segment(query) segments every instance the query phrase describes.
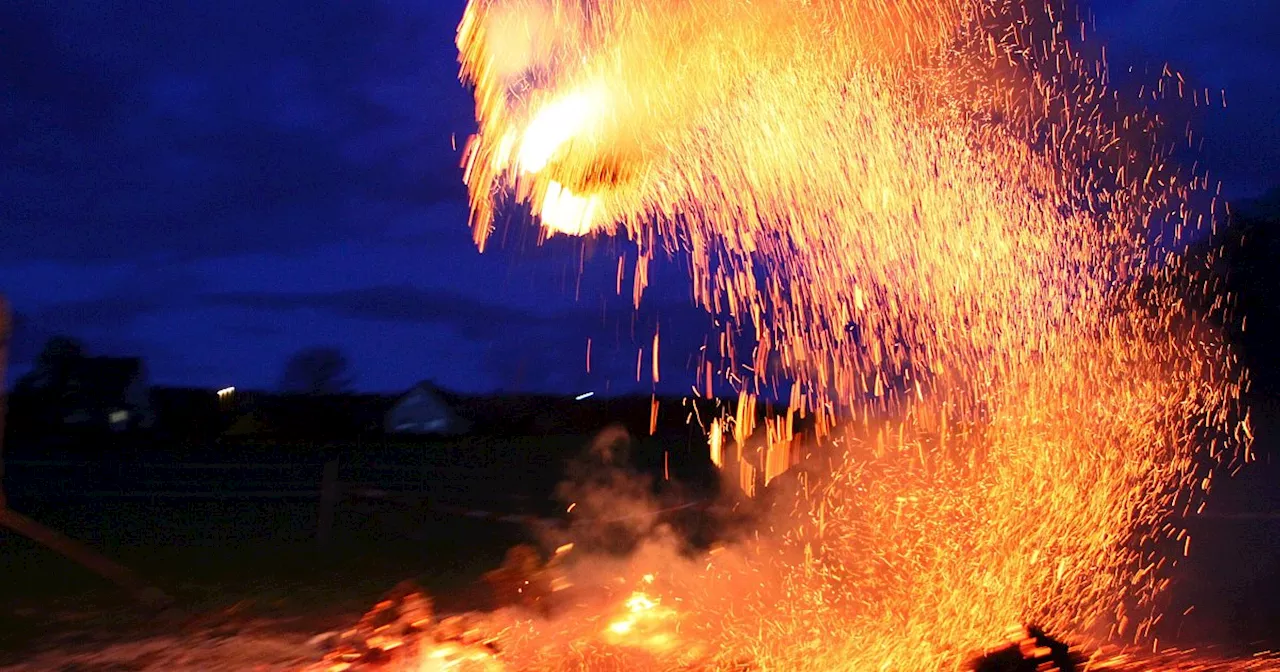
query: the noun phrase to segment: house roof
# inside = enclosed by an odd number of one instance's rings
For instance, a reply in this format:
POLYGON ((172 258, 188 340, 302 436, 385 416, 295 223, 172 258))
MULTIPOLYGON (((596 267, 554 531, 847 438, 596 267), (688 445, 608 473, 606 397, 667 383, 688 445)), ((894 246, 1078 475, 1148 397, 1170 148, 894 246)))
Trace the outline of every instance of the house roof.
POLYGON ((417 383, 401 394, 398 398, 403 399, 418 392, 424 392, 437 398, 451 407, 456 405, 462 398, 460 395, 448 391, 429 380, 424 380, 417 383))

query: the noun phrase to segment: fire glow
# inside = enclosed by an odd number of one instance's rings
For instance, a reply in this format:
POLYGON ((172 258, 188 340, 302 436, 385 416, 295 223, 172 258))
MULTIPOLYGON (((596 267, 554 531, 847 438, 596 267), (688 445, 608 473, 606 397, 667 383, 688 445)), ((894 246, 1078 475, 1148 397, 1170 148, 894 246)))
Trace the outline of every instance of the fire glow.
POLYGON ((1234 318, 1212 282, 1171 249, 1206 226, 1188 197, 1212 192, 1204 178, 1169 164, 1155 115, 1108 85, 1105 64, 1088 57, 1079 17, 1054 4, 992 0, 698 0, 471 0, 457 34, 464 81, 475 88, 479 129, 466 151, 475 241, 483 248, 503 204, 526 203, 547 233, 623 235, 639 246, 634 293, 639 303, 649 260, 663 248, 688 254, 694 300, 727 320, 717 375, 741 389, 739 414, 712 422, 712 458, 748 496, 805 456, 789 432, 791 417, 815 416, 823 439, 843 448, 825 480, 805 486, 771 539, 756 540, 686 570, 687 580, 666 597, 647 589, 624 599, 626 614, 591 634, 539 637, 538 669, 641 669, 585 663, 579 642, 652 637, 656 657, 710 643, 711 669, 746 659, 761 670, 938 670, 999 639, 1009 624, 1034 622, 1092 644, 1148 642, 1173 556, 1164 542, 1190 543, 1174 517, 1195 511, 1212 478, 1204 465, 1245 460, 1251 435, 1240 399, 1246 376, 1213 324, 1234 318), (787 418, 766 428, 765 450, 750 450, 752 399, 780 376, 793 382, 787 418), (755 335, 751 353, 733 351, 736 329, 755 335), (680 631, 649 627, 680 616, 680 631))

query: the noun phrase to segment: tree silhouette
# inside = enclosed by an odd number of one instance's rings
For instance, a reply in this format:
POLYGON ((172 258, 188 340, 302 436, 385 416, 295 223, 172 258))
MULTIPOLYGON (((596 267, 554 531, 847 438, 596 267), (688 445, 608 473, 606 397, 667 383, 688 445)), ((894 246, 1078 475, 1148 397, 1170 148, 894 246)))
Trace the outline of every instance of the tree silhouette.
POLYGON ((54 336, 47 341, 38 355, 30 372, 18 381, 19 391, 31 391, 37 389, 65 392, 85 356, 84 347, 78 340, 64 336, 54 336))
POLYGON ((304 349, 291 356, 284 366, 279 386, 281 390, 288 393, 307 394, 337 394, 347 391, 352 383, 348 374, 349 362, 339 348, 328 346, 319 346, 304 349))
POLYGON ((32 405, 25 414, 31 427, 48 428, 57 426, 70 410, 74 409, 83 399, 77 382, 78 374, 86 357, 83 345, 76 339, 65 336, 54 336, 47 341, 33 363, 32 369, 17 381, 15 393, 24 396, 32 405))
POLYGON ((36 369, 55 377, 68 374, 85 356, 84 346, 78 340, 65 336, 55 336, 47 340, 35 363, 36 369))

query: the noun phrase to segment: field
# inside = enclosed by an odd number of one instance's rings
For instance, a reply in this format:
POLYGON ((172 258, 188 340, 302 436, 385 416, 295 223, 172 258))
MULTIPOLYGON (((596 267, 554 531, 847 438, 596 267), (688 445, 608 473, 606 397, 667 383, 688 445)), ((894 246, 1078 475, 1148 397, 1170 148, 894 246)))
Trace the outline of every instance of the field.
MULTIPOLYGON (((412 578, 438 598, 442 611, 485 606, 488 594, 476 582, 481 573, 496 566, 509 546, 534 539, 534 530, 525 525, 465 514, 473 509, 553 519, 562 505, 551 496, 569 461, 590 441, 590 436, 467 439, 424 448, 365 446, 361 453, 276 446, 203 455, 105 457, 12 462, 6 478, 14 509, 103 551, 175 597, 177 606, 163 611, 133 604, 114 586, 47 550, 6 531, 0 535, 0 666, 16 663, 43 649, 87 649, 164 634, 191 633, 229 635, 250 629, 271 631, 301 643, 310 634, 343 628, 400 581, 412 578), (340 498, 328 544, 317 542, 323 462, 338 455, 342 481, 364 494, 340 498)), ((1280 538, 1275 467, 1263 464, 1222 485, 1205 518, 1193 522, 1193 555, 1176 570, 1168 630, 1186 640, 1236 646, 1275 645, 1280 626, 1279 556, 1274 539, 1280 538), (1197 607, 1185 616, 1176 616, 1191 603, 1197 607)), ((694 446, 670 440, 641 442, 632 459, 659 476, 664 445, 677 445, 667 457, 677 479, 706 480, 694 446)))
MULTIPOLYGON (((568 465, 591 442, 591 434, 535 437, 478 437, 426 444, 269 445, 245 443, 210 450, 140 451, 112 445, 105 453, 63 452, 54 459, 32 460, 29 451, 18 451, 6 468, 7 489, 13 509, 102 551, 176 598, 178 608, 160 611, 138 606, 113 585, 25 538, 3 531, 0 540, 0 663, 15 662, 37 650, 69 646, 88 646, 185 628, 232 628, 264 619, 283 631, 312 634, 346 626, 398 582, 413 579, 437 597, 440 609, 483 607, 489 595, 476 584, 481 573, 498 565, 509 546, 534 539, 536 525, 493 518, 511 514, 552 523, 564 507, 553 494, 568 465), (341 487, 327 544, 318 540, 324 465, 336 458, 341 487)), ((660 476, 664 447, 674 446, 665 461, 674 474, 706 482, 707 470, 683 441, 639 442, 630 457, 643 469, 660 476)))

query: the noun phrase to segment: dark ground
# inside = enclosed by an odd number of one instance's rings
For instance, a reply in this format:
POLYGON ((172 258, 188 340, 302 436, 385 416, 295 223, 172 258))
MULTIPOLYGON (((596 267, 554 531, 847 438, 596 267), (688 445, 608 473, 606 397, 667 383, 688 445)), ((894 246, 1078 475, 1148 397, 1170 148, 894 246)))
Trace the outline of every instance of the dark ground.
MULTIPOLYGON (((178 598, 178 610, 162 612, 133 604, 117 588, 57 555, 7 531, 0 533, 0 665, 19 661, 33 650, 82 645, 171 632, 180 627, 229 628, 255 618, 271 619, 284 632, 315 633, 346 627, 398 582, 411 578, 442 600, 441 609, 483 605, 486 595, 476 584, 481 573, 498 565, 508 547, 530 539, 530 532, 516 524, 476 520, 428 507, 348 502, 339 508, 332 541, 322 549, 315 539, 318 505, 314 499, 250 500, 92 499, 44 494, 23 497, 23 487, 10 487, 14 509, 99 549, 178 598)), ((1170 609, 1165 631, 1189 643, 1260 647, 1280 644, 1280 517, 1280 465, 1263 462, 1220 484, 1205 517, 1191 523, 1193 555, 1174 571, 1175 608, 1170 609), (1177 615, 1190 603, 1197 607, 1185 616, 1177 615)), ((503 494, 549 495, 567 460, 590 438, 573 436, 524 466, 472 453, 478 471, 495 468, 505 479, 463 482, 459 471, 438 489, 445 492, 480 491, 503 494)), ((1261 454, 1270 459, 1269 437, 1277 435, 1275 403, 1257 404, 1261 454)), ((518 439, 526 456, 532 438, 518 439)), ((9 482, 22 473, 10 471, 9 482)))
POLYGON ((0 664, 20 658, 24 651, 93 639, 149 634, 194 621, 220 628, 229 609, 241 620, 255 618, 279 619, 281 628, 314 633, 347 626, 399 581, 412 578, 434 594, 452 596, 455 603, 469 599, 467 588, 483 571, 500 563, 504 550, 524 538, 518 527, 444 517, 419 520, 423 541, 408 540, 395 533, 396 524, 353 519, 341 525, 327 549, 321 549, 313 537, 317 506, 303 503, 220 503, 160 501, 24 507, 25 514, 89 543, 157 585, 177 599, 179 611, 167 613, 131 603, 118 589, 74 564, 16 535, 0 532, 0 664))
MULTIPOLYGON (((0 530, 0 665, 34 649, 79 644, 87 638, 115 639, 173 631, 178 625, 215 626, 258 618, 278 619, 279 627, 314 633, 346 626, 400 580, 415 579, 431 592, 469 600, 468 587, 481 572, 500 563, 504 550, 528 535, 519 525, 485 522, 443 513, 424 503, 393 503, 369 498, 344 498, 336 510, 332 539, 322 548, 317 539, 320 477, 327 454, 268 447, 261 451, 184 456, 177 461, 226 464, 293 465, 281 468, 173 470, 164 466, 166 456, 154 454, 115 459, 83 454, 58 456, 76 467, 13 464, 6 475, 11 508, 91 546, 128 567, 178 600, 176 610, 165 612, 138 606, 112 584, 25 538, 0 530), (298 493, 286 498, 243 496, 230 499, 147 497, 145 493, 173 491, 298 493)), ((458 492, 478 493, 481 501, 462 501, 460 508, 516 508, 512 497, 540 485, 547 495, 570 449, 551 440, 550 452, 518 462, 500 459, 500 454, 531 455, 523 439, 504 442, 463 442, 438 447, 437 451, 370 450, 359 459, 346 455, 340 480, 392 489, 415 489, 456 502, 458 492), (489 469, 500 475, 481 488, 475 475, 489 469), (375 461, 396 466, 394 473, 366 467, 375 461), (461 467, 440 471, 451 460, 461 467)), ((581 438, 558 442, 580 446, 581 438)))
POLYGON ((1190 555, 1172 571, 1174 607, 1167 612, 1166 637, 1192 642, 1280 650, 1280 450, 1280 401, 1274 395, 1256 400, 1252 405, 1259 461, 1240 471, 1234 478, 1223 478, 1215 484, 1203 516, 1187 522, 1191 536, 1190 555), (1182 611, 1194 607, 1190 614, 1179 616, 1182 611))
MULTIPOLYGON (((439 445, 363 446, 358 450, 275 446, 226 448, 208 455, 120 454, 113 458, 81 452, 54 456, 63 466, 35 461, 32 449, 16 449, 5 478, 12 509, 99 550, 176 598, 177 608, 165 611, 135 605, 121 590, 69 560, 0 527, 0 665, 20 660, 33 651, 169 633, 180 627, 227 628, 255 619, 269 619, 286 631, 312 634, 346 627, 400 581, 414 580, 434 596, 441 610, 484 607, 489 593, 477 582, 482 573, 499 565, 510 546, 533 540, 537 530, 522 524, 469 518, 462 511, 478 509, 551 518, 564 509, 553 494, 569 463, 583 452, 593 435, 480 437, 443 441, 439 445), (416 497, 390 500, 373 496, 346 496, 337 507, 332 537, 323 547, 317 540, 320 477, 325 459, 340 455, 341 481, 358 487, 417 493, 416 497), (146 494, 179 491, 293 493, 290 497, 178 498, 146 494), (211 468, 196 471, 170 468, 173 462, 204 463, 211 468), (222 469, 219 464, 251 464, 251 470, 222 469)), ((653 471, 661 468, 664 444, 651 439, 636 444, 631 457, 653 471)), ((673 473, 703 473, 709 467, 677 447, 669 457, 673 473)))

